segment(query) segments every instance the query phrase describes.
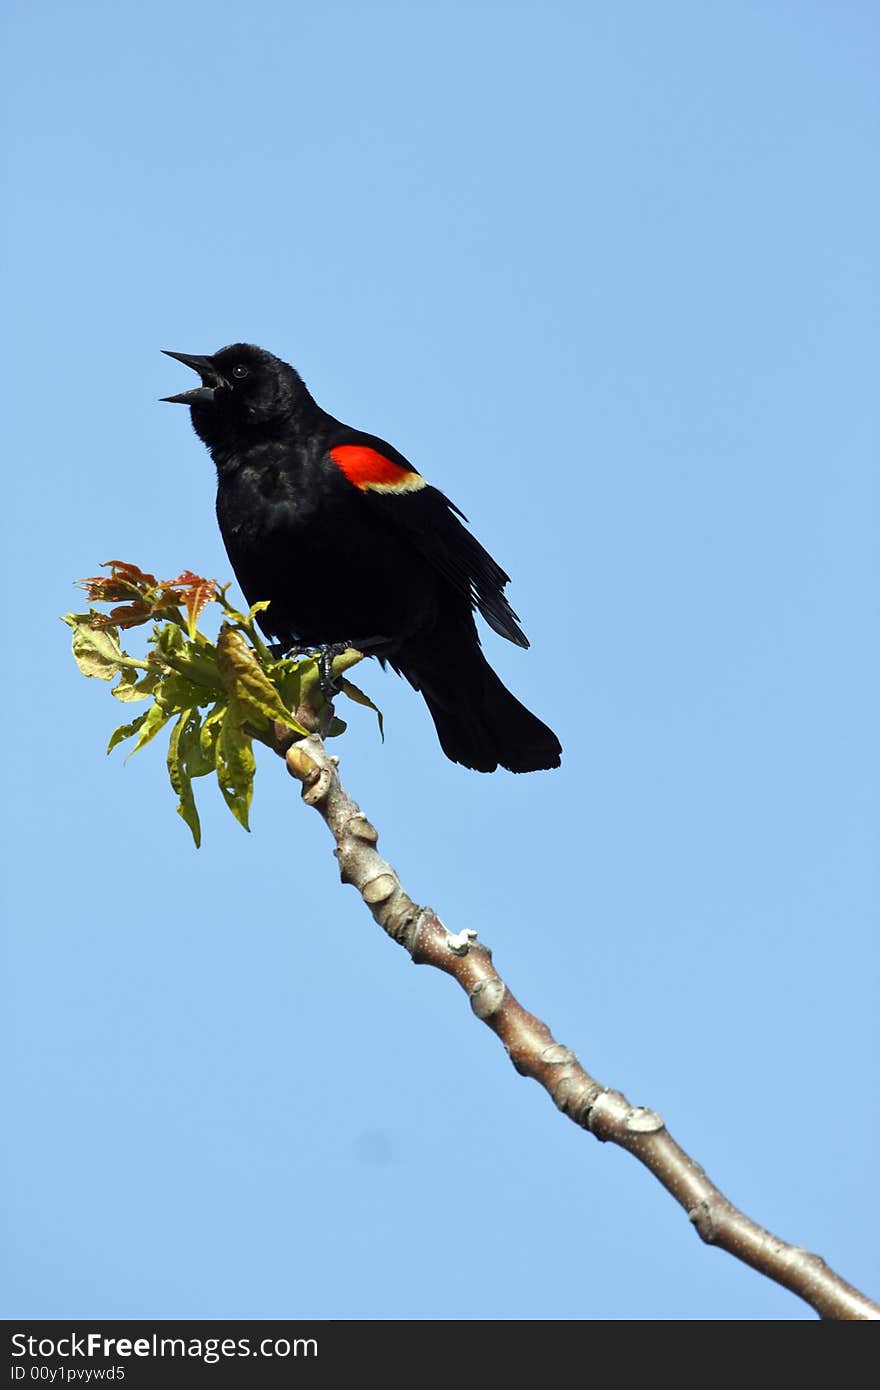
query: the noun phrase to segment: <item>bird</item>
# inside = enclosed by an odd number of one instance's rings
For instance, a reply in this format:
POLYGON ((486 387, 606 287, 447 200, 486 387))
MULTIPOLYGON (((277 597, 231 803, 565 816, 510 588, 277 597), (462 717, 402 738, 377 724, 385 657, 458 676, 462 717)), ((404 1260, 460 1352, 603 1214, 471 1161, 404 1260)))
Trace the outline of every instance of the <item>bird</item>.
POLYGON ((506 688, 483 654, 474 612, 498 634, 520 647, 530 646, 503 591, 510 578, 464 525, 468 518, 437 488, 431 485, 396 448, 379 437, 342 423, 318 406, 295 367, 254 344, 236 343, 207 356, 162 350, 197 373, 202 385, 161 399, 189 407, 195 432, 209 450, 217 472, 216 516, 231 566, 249 604, 270 601, 257 620, 278 651, 357 649, 390 666, 424 696, 445 756, 469 769, 488 773, 500 766, 516 773, 559 767, 562 749, 557 735, 506 688))

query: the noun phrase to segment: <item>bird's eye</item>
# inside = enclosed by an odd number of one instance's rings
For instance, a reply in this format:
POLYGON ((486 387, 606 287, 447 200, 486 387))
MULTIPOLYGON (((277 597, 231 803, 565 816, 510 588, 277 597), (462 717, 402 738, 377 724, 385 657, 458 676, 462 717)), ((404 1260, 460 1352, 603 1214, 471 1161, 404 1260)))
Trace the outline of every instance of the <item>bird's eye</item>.
POLYGON ((233 377, 237 379, 242 379, 248 376, 249 370, 246 366, 240 365, 236 365, 232 370, 233 377))

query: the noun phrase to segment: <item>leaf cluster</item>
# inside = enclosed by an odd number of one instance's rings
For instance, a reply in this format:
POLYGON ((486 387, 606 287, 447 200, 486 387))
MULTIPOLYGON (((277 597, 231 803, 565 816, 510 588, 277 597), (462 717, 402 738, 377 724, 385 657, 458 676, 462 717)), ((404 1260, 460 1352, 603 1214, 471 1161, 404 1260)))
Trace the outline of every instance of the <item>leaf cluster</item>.
MULTIPOLYGON (((131 753, 139 751, 170 723, 167 765, 171 785, 178 798, 177 809, 199 846, 202 833, 193 788, 194 779, 215 774, 224 801, 238 822, 248 830, 256 764, 253 739, 272 743, 280 733, 303 736, 310 732, 295 714, 305 706, 326 724, 326 737, 341 734, 347 726, 333 714, 322 693, 318 660, 315 654, 278 657, 267 647, 256 627, 257 615, 268 607, 268 600, 254 605, 245 615, 227 601, 226 587, 187 571, 165 582, 129 563, 113 560, 101 567, 110 572, 80 581, 90 605, 88 612, 64 614, 63 620, 72 630, 72 652, 83 675, 114 683, 110 693, 123 703, 148 702, 145 710, 113 731, 106 752, 134 737, 131 753), (143 658, 131 656, 121 648, 120 630, 151 624, 143 658), (218 603, 224 616, 215 642, 198 629, 199 616, 210 603, 218 603), (95 604, 112 605, 107 613, 91 606, 95 604)), ((351 649, 334 659, 333 672, 346 696, 375 710, 382 730, 382 715, 364 693, 342 676, 363 655, 351 649)))

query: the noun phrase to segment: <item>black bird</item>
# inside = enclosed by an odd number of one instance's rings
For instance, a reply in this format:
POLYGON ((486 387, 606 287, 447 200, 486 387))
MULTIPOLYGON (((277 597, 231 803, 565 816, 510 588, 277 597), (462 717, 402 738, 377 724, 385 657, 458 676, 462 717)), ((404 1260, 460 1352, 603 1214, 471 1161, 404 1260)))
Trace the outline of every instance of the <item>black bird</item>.
POLYGON ((218 473, 217 516, 229 559, 248 603, 271 600, 260 619, 261 627, 284 648, 350 645, 386 661, 424 696, 446 756, 468 768, 491 773, 499 764, 515 773, 557 767, 562 750, 556 735, 509 692, 483 656, 474 619, 475 608, 496 632, 523 648, 529 645, 503 592, 509 578, 464 526, 464 514, 424 479, 395 448, 379 438, 340 423, 316 404, 295 368, 254 345, 235 344, 208 356, 167 352, 200 374, 202 386, 164 399, 190 406, 193 428, 211 452, 218 473))

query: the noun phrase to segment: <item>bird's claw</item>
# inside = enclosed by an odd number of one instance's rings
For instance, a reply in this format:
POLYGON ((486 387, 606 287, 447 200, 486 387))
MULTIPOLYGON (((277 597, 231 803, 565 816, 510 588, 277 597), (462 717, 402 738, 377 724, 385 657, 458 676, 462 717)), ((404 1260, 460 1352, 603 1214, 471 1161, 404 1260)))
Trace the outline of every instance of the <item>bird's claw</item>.
POLYGON ((346 640, 331 643, 311 644, 276 642, 270 646, 271 654, 277 659, 316 658, 321 692, 326 700, 330 700, 340 691, 342 677, 334 675, 332 667, 336 657, 353 648, 361 649, 358 643, 346 640))
POLYGON ((296 642, 275 641, 269 644, 269 650, 274 659, 278 660, 298 658, 311 655, 315 649, 313 645, 309 645, 296 642))
POLYGON ((332 667, 334 659, 351 648, 353 643, 345 641, 328 644, 322 644, 318 649, 318 666, 320 686, 324 698, 329 701, 341 690, 342 676, 334 676, 332 667))

